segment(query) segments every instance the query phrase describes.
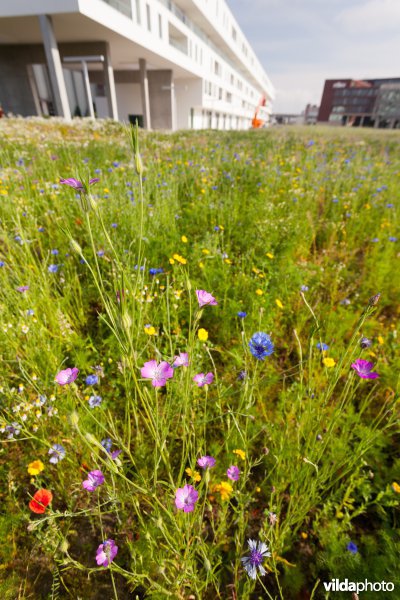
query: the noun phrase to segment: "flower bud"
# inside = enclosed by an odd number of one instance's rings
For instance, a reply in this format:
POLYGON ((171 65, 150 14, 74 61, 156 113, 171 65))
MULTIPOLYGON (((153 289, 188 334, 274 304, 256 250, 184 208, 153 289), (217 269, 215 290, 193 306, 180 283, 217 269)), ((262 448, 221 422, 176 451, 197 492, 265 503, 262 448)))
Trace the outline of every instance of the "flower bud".
POLYGON ((368 304, 369 302, 369 306, 374 306, 378 304, 381 294, 379 293, 377 293, 369 299, 368 304))
POLYGON ((369 348, 372 344, 372 341, 369 339, 365 337, 362 337, 360 341, 360 347, 363 349, 369 348))

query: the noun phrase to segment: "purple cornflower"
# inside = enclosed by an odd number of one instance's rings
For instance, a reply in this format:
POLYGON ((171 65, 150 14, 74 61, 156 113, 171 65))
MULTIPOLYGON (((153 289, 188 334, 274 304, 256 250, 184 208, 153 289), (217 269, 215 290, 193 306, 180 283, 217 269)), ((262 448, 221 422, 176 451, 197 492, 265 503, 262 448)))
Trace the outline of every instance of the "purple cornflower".
POLYGON ((65 448, 61 445, 56 443, 49 449, 48 453, 50 456, 49 462, 53 464, 57 464, 57 463, 65 458, 66 452, 65 448))
POLYGON ((86 377, 85 383, 88 385, 94 385, 98 383, 98 376, 95 374, 91 374, 86 377))
POLYGON ((378 373, 371 371, 374 367, 373 363, 363 359, 357 359, 351 366, 361 378, 370 379, 375 379, 379 377, 378 373))
POLYGON ((116 556, 118 552, 118 547, 113 539, 109 539, 104 542, 100 544, 96 552, 96 561, 98 566, 102 566, 106 567, 109 566, 116 556))
POLYGON ((189 364, 188 357, 188 353, 184 353, 180 352, 179 355, 174 357, 173 367, 178 367, 182 366, 187 367, 189 364))
POLYGON ((213 306, 218 304, 215 298, 208 292, 204 290, 196 290, 197 299, 199 304, 199 307, 201 308, 204 306, 209 305, 213 306))
POLYGON ((205 455, 199 458, 197 461, 198 466, 203 469, 210 468, 214 467, 216 463, 216 459, 214 457, 205 455))
POLYGON ((231 465, 227 470, 227 476, 230 480, 235 481, 239 480, 240 472, 239 467, 231 465))
POLYGON ((237 314, 238 317, 242 319, 244 319, 247 315, 247 313, 243 311, 239 311, 237 314))
POLYGON ((274 346, 271 340, 269 335, 263 332, 256 332, 250 340, 249 344, 250 352, 256 359, 260 360, 264 360, 268 356, 272 354, 274 350, 274 346))
POLYGON ((58 269, 59 269, 59 265, 55 264, 50 264, 48 267, 48 271, 51 273, 57 273, 58 269))
POLYGON ((103 484, 105 479, 103 473, 99 470, 93 470, 88 473, 87 479, 82 482, 83 488, 90 492, 95 491, 97 487, 103 484))
POLYGON ((358 548, 356 544, 353 542, 351 541, 347 544, 346 549, 353 554, 355 554, 358 552, 358 548))
POLYGON ((110 438, 106 438, 101 441, 101 444, 106 451, 109 452, 110 452, 112 445, 112 441, 110 438))
POLYGON ((88 402, 90 407, 93 408, 100 406, 102 402, 102 397, 97 395, 91 395, 88 402))
POLYGON ((56 382, 60 385, 64 385, 69 384, 75 381, 78 375, 79 371, 79 369, 75 368, 68 368, 64 370, 62 370, 57 374, 55 378, 56 382))
POLYGON ((29 290, 29 286, 27 285, 23 285, 25 286, 21 286, 17 287, 17 291, 21 293, 23 293, 29 290))
POLYGON ((213 382, 214 378, 214 374, 210 372, 206 374, 202 373, 198 374, 193 377, 193 381, 197 382, 198 387, 202 387, 207 384, 211 384, 213 382))
POLYGON ((177 508, 186 512, 192 512, 196 503, 198 499, 198 493, 193 486, 187 484, 182 488, 178 488, 176 492, 175 499, 175 504, 177 508))
POLYGON ((257 569, 258 567, 261 576, 265 576, 266 572, 262 565, 265 558, 271 556, 268 547, 265 543, 258 541, 249 539, 248 544, 250 551, 250 556, 248 556, 241 558, 241 561, 250 578, 255 580, 257 576, 257 569))
POLYGON ((153 387, 160 387, 165 385, 167 380, 168 379, 173 377, 174 371, 167 361, 163 361, 158 365, 156 360, 152 360, 145 363, 141 370, 141 376, 147 379, 151 379, 153 387))
POLYGON ((360 341, 360 346, 362 349, 366 349, 372 346, 372 342, 369 338, 365 337, 362 337, 360 341))
MULTIPOLYGON (((79 191, 83 191, 85 190, 85 186, 78 180, 74 178, 70 178, 66 179, 60 179, 60 184, 65 184, 79 191)), ((93 178, 89 180, 89 184, 90 186, 98 182, 100 178, 93 178)))

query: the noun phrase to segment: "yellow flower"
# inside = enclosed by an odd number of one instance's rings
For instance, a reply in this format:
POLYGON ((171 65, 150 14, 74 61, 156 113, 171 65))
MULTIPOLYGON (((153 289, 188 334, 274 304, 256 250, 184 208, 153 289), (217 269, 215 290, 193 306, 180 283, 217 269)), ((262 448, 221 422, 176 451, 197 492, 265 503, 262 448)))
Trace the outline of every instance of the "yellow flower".
POLYGON ((400 485, 398 483, 394 482, 393 481, 392 486, 393 491, 399 494, 400 494, 400 485))
POLYGON ((205 266, 203 262, 199 262, 198 264, 199 268, 204 269, 204 265, 205 266))
POLYGON ((378 336, 377 339, 378 343, 381 345, 385 344, 384 343, 384 338, 382 336, 378 336))
POLYGON ((183 243, 187 243, 188 242, 188 238, 184 235, 181 236, 181 240, 183 243))
POLYGON ((263 291, 261 289, 257 289, 256 292, 256 294, 260 296, 263 295, 263 291))
POLYGON ((245 460, 246 455, 244 451, 240 449, 236 449, 232 451, 234 452, 233 453, 240 457, 243 460, 245 460))
POLYGON ((171 259, 170 257, 169 262, 172 266, 175 262, 176 261, 172 258, 171 259))
POLYGON ((145 325, 144 328, 145 333, 150 336, 157 335, 156 329, 151 325, 145 325))
POLYGON ((325 357, 322 362, 328 368, 334 367, 335 365, 336 364, 334 359, 330 357, 325 357))
POLYGON ((277 306, 281 309, 283 309, 283 305, 281 301, 278 299, 275 300, 277 306))
POLYGON ((27 469, 29 474, 32 475, 37 475, 42 471, 44 470, 44 465, 41 460, 35 460, 29 464, 27 469))
POLYGON ((219 484, 217 484, 213 486, 213 490, 211 490, 217 492, 221 495, 221 500, 229 500, 231 494, 232 494, 233 490, 232 486, 227 482, 222 482, 219 484))
POLYGON ((201 480, 201 476, 199 472, 198 471, 194 471, 190 468, 188 468, 184 470, 187 474, 189 476, 196 482, 202 481, 201 480))
POLYGON ((203 328, 200 328, 198 331, 198 336, 199 340, 204 342, 207 341, 208 337, 208 331, 203 328))
MULTIPOLYGON (((176 253, 174 254, 173 255, 173 259, 180 263, 184 265, 187 264, 187 260, 183 257, 176 253)), ((171 258, 170 261, 171 263, 171 258)), ((171 264, 173 264, 172 262, 171 264)))
POLYGON ((306 539, 308 538, 308 534, 305 532, 301 532, 301 534, 300 534, 302 538, 302 539, 306 539))
POLYGON ((274 257, 275 256, 271 253, 270 252, 266 253, 266 255, 268 258, 272 260, 274 257))
POLYGON ((202 253, 206 255, 210 254, 210 251, 207 249, 202 249, 202 253))

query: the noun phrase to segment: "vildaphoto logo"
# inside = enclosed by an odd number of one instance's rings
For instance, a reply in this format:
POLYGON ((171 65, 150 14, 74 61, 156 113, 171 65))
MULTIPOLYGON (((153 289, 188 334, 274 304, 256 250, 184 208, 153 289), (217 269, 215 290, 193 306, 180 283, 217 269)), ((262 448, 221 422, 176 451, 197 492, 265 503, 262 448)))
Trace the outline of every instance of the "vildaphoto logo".
POLYGON ((356 582, 350 581, 346 577, 346 579, 342 581, 338 579, 333 579, 328 582, 323 582, 324 587, 327 592, 331 592, 346 591, 359 593, 360 592, 369 591, 376 592, 387 591, 392 592, 394 589, 394 583, 390 582, 380 581, 382 582, 370 582, 366 580, 360 582, 356 582))

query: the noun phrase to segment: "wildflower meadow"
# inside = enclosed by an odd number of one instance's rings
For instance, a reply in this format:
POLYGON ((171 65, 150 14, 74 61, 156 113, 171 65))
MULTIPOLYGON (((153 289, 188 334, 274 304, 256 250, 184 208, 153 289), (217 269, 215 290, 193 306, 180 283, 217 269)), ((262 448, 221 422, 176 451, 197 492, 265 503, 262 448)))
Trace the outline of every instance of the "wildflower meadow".
POLYGON ((76 120, 71 124, 49 119, 4 119, 0 121, 0 590, 4 599, 72 599, 291 600, 350 598, 352 592, 328 591, 331 580, 390 582, 393 588, 360 597, 400 598, 399 553, 400 549, 399 358, 398 326, 400 289, 400 134, 352 129, 287 128, 242 132, 189 131, 170 134, 144 132, 107 121, 76 120))

